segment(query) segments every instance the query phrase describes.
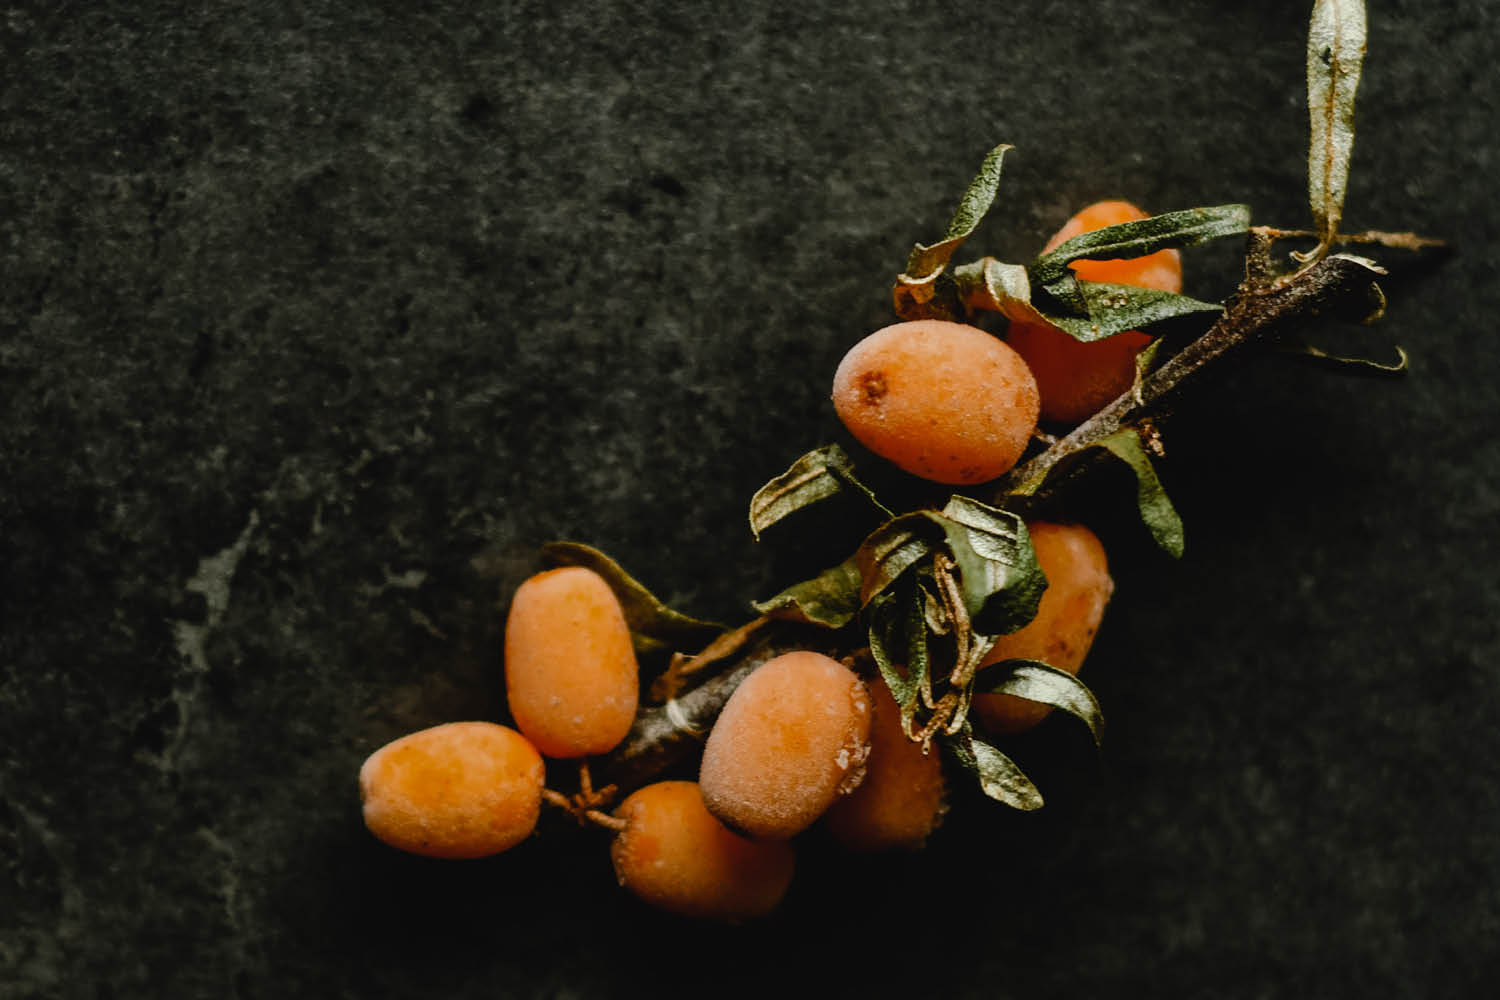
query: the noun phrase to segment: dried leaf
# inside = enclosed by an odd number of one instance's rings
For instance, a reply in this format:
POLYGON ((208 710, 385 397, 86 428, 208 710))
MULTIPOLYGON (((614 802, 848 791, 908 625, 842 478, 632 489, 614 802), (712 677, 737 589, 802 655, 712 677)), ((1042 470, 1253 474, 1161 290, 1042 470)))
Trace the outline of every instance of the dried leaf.
POLYGON ((1312 345, 1287 345, 1282 350, 1290 356, 1347 374, 1383 377, 1407 374, 1409 359, 1407 353, 1398 345, 1394 346, 1399 359, 1393 363, 1383 363, 1372 359, 1332 355, 1312 345))
POLYGON ((1020 659, 1002 661, 985 668, 974 688, 979 693, 1008 694, 1060 708, 1081 719, 1088 727, 1097 746, 1101 743, 1104 726, 1102 711, 1093 693, 1075 676, 1040 661, 1020 659))
POLYGON ((1142 520, 1159 546, 1175 558, 1181 556, 1184 548, 1184 532, 1181 520, 1162 486, 1138 433, 1134 428, 1124 428, 1099 441, 1095 446, 1104 448, 1129 466, 1135 474, 1137 482, 1137 503, 1142 520))
POLYGON ((711 640, 726 628, 722 625, 694 618, 669 608, 602 551, 580 543, 556 541, 541 546, 542 559, 552 566, 583 566, 602 576, 620 603, 638 655, 645 655, 668 649, 695 648, 711 640))
POLYGON ((955 760, 978 777, 981 788, 987 796, 1019 810, 1030 811, 1041 808, 1044 803, 1040 792, 1014 761, 997 749, 974 737, 970 724, 966 721, 959 731, 946 741, 955 760))
POLYGON ((843 563, 825 570, 812 578, 793 585, 767 600, 752 603, 757 611, 775 617, 839 629, 853 619, 860 609, 861 576, 856 559, 852 557, 843 563))
POLYGON ((749 519, 751 529, 757 541, 764 530, 794 512, 838 494, 846 488, 853 488, 889 516, 890 511, 875 498, 874 494, 853 476, 853 462, 839 445, 832 444, 814 450, 802 456, 784 473, 770 481, 754 494, 750 502, 749 519))
POLYGON ((1308 176, 1309 202, 1321 245, 1326 248, 1337 234, 1341 219, 1354 140, 1354 107, 1366 46, 1366 15, 1363 0, 1316 0, 1311 17, 1307 53, 1307 78, 1310 133, 1308 176))
POLYGON ((1171 212, 1084 233, 1070 239, 1035 260, 1028 269, 1034 285, 1045 285, 1068 273, 1067 264, 1079 259, 1115 259, 1142 256, 1165 249, 1187 247, 1218 238, 1247 232, 1250 222, 1250 207, 1242 204, 1227 204, 1171 212))
POLYGON ((953 496, 940 514, 928 511, 926 515, 942 528, 958 567, 964 603, 975 633, 991 636, 1015 631, 1033 618, 1047 582, 1036 560, 1024 521, 1019 516, 963 496, 953 496))

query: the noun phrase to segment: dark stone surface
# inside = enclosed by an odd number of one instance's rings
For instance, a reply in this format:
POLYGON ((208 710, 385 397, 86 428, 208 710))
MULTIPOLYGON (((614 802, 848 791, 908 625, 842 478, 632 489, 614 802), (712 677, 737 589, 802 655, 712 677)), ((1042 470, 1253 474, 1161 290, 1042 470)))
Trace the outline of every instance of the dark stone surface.
MULTIPOLYGON (((743 526, 749 493, 808 447, 839 437, 826 387, 846 347, 889 319, 888 286, 912 241, 931 239, 989 145, 1015 142, 999 204, 975 245, 1022 260, 1078 205, 1118 195, 1159 210, 1241 199, 1270 224, 1304 225, 1303 3, 872 5, 836 13, 814 5, 215 3, 10 3, 0 15, 0 997, 591 997, 681 993, 1011 996, 1477 996, 1500 975, 1498 490, 1494 6, 1481 0, 1375 3, 1346 228, 1412 229, 1449 238, 1460 250, 1440 267, 1391 284, 1387 319, 1357 342, 1413 353, 1405 382, 1351 380, 1273 362, 1246 367, 1169 432, 1166 474, 1190 533, 1180 564, 1155 557, 1125 525, 1110 537, 1121 588, 1086 672, 1113 722, 1101 768, 1062 722, 1016 745, 1051 798, 1042 814, 1020 817, 964 797, 928 853, 873 867, 809 841, 792 895, 775 919, 738 930, 684 924, 646 910, 614 887, 602 837, 547 823, 537 841, 491 861, 450 866, 396 855, 363 831, 353 776, 365 754, 405 731, 456 718, 504 718, 497 606, 557 536, 602 546, 679 607, 727 620, 783 582, 743 526)), ((1189 292, 1219 297, 1235 282, 1233 246, 1188 255, 1189 292)))

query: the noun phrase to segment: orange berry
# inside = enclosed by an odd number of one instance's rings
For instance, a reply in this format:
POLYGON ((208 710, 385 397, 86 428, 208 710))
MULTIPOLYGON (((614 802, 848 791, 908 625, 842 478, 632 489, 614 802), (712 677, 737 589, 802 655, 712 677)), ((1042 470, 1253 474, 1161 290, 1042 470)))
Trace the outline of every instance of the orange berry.
MULTIPOLYGON (((1153 339, 1140 331, 1126 331, 1093 343, 1083 343, 1051 326, 1015 323, 1007 333, 1007 341, 1026 360, 1035 376, 1041 396, 1040 415, 1045 422, 1074 423, 1083 421, 1130 388, 1134 379, 1136 357, 1153 339)), ((1123 284, 1180 293, 1182 282, 1180 255, 1174 250, 1165 250, 1137 258, 1074 261, 1070 266, 1080 280, 1123 284)), ((1104 201, 1089 206, 1070 219, 1047 243, 1044 254, 1077 235, 1109 226, 1148 217, 1146 213, 1126 201, 1104 201)))
POLYGON ((853 436, 872 451, 917 476, 947 484, 974 484, 994 479, 1009 470, 1024 451, 1035 428, 1039 405, 1036 381, 1018 353, 995 337, 973 326, 938 320, 920 320, 887 326, 856 344, 844 357, 835 374, 832 398, 838 415, 853 436))
MULTIPOLYGON (((1027 524, 1038 562, 1049 581, 1034 619, 1018 631, 1001 637, 982 661, 981 667, 1008 659, 1034 659, 1076 676, 1089 650, 1114 588, 1108 569, 1104 548, 1093 532, 1083 525, 1039 522, 1027 524)), ((976 694, 973 705, 987 730, 1014 734, 1032 728, 1049 714, 1052 707, 1009 694, 976 694)))
POLYGON ((731 920, 747 919, 767 914, 781 901, 791 882, 795 858, 790 844, 779 841, 753 841, 735 834, 708 812, 696 783, 688 781, 666 781, 646 786, 627 797, 614 814, 629 824, 613 841, 610 855, 620 884, 652 906, 692 917, 731 920))
POLYGON ((359 778, 365 824, 378 839, 404 851, 437 858, 478 858, 502 852, 529 837, 537 822, 544 778, 543 760, 531 743, 513 729, 486 722, 457 722, 425 729, 400 738, 375 751, 362 765, 359 778))
POLYGON ((920 744, 912 742, 902 730, 899 707, 882 679, 870 682, 873 712, 870 755, 864 780, 854 792, 836 802, 826 813, 825 824, 834 837, 845 845, 858 850, 875 851, 897 848, 919 849, 940 820, 944 803, 945 787, 938 749, 934 744, 926 754, 920 744))
POLYGON ((870 726, 870 697, 859 677, 839 662, 813 651, 796 651, 771 659, 751 673, 728 699, 707 740, 702 757, 699 783, 707 809, 731 828, 753 836, 785 840, 809 826, 841 795, 853 790, 863 777, 870 726))
POLYGON ((573 758, 606 753, 622 740, 632 725, 638 701, 638 669, 629 632, 620 604, 604 580, 586 567, 566 567, 543 572, 524 581, 514 595, 507 622, 505 640, 505 673, 508 704, 520 730, 548 757, 573 758))

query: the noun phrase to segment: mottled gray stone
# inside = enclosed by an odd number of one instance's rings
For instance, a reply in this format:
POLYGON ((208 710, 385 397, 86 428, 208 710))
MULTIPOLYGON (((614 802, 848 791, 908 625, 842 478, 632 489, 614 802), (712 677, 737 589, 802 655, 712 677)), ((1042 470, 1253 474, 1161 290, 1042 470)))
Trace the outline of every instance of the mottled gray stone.
MULTIPOLYGON (((1500 973, 1499 792, 1496 375, 1494 6, 1477 0, 1375 3, 1346 224, 1436 233, 1460 252, 1392 287, 1387 320, 1350 342, 1413 353, 1403 382, 1354 381, 1271 362, 1247 367, 1169 431, 1165 474, 1188 526, 1188 556, 1168 565, 1124 519, 1108 526, 1121 588, 1087 672, 1113 723, 1101 765, 1062 721, 1016 745, 1051 799, 1042 815, 1013 816, 962 793, 930 852, 877 867, 808 842, 793 893, 774 920, 735 931, 685 924, 647 911, 614 887, 602 836, 549 822, 537 842, 492 861, 448 866, 395 854, 362 830, 353 776, 366 753, 409 729, 460 718, 504 718, 498 611, 546 539, 596 543, 678 606, 727 621, 787 581, 743 524, 749 493, 807 448, 841 436, 825 398, 837 358, 889 315, 889 284, 914 240, 931 240, 988 147, 1014 142, 998 207, 973 241, 989 253, 1022 260, 1076 207, 1121 196, 1158 210, 1244 200, 1265 223, 1304 225, 1303 3, 868 5, 208 3, 11 4, 0 13, 0 972, 0 997, 604 997, 654 993, 1016 996, 1475 996, 1500 973)), ((1189 292, 1219 297, 1235 283, 1232 246, 1188 255, 1189 292)))

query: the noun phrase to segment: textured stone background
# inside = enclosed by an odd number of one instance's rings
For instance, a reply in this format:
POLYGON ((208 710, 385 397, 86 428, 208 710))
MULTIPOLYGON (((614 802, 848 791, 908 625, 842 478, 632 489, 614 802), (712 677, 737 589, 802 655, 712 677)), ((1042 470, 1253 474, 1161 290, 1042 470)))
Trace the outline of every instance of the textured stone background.
MULTIPOLYGON (((1375 2, 1347 226, 1418 230, 1451 238, 1459 254, 1391 288, 1385 323, 1331 342, 1413 353, 1406 381, 1353 380, 1273 361, 1247 367, 1169 432, 1166 475, 1190 533, 1180 564, 1155 556, 1124 521, 1109 535, 1121 589, 1086 672, 1113 723, 1101 766, 1064 721, 1016 745, 1051 801, 1026 818, 964 797, 928 853, 872 867, 808 842, 793 893, 775 919, 737 931, 683 924, 645 909, 614 887, 602 837, 549 823, 537 841, 492 861, 447 866, 395 854, 362 830, 353 776, 366 753, 402 732, 454 718, 503 718, 496 609, 552 537, 599 544, 679 607, 730 621, 785 580, 742 523, 748 494, 805 449, 841 435, 825 398, 834 364, 855 339, 889 319, 888 286, 913 241, 932 238, 989 145, 1014 142, 1000 201, 974 245, 1019 260, 1085 201, 1122 195, 1157 210, 1243 199, 1265 223, 1304 225, 1303 2, 920 5, 886 1, 836 13, 817 5, 230 2, 183 5, 104 1, 0 6, 0 997, 586 997, 838 989, 851 995, 1474 996, 1500 975, 1500 752, 1497 408, 1494 5, 1482 0, 1375 2)), ((1220 297, 1236 279, 1233 246, 1188 254, 1189 292, 1220 297)))

